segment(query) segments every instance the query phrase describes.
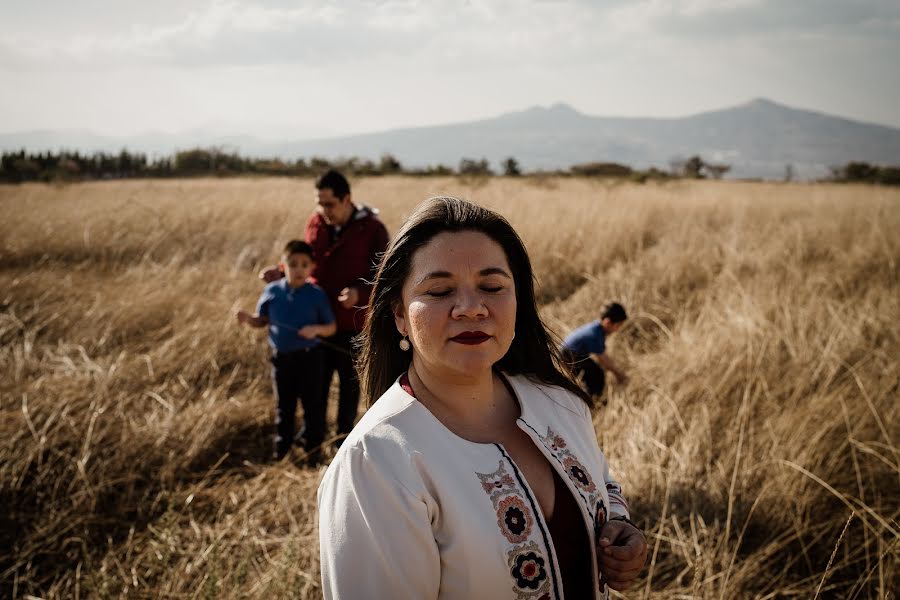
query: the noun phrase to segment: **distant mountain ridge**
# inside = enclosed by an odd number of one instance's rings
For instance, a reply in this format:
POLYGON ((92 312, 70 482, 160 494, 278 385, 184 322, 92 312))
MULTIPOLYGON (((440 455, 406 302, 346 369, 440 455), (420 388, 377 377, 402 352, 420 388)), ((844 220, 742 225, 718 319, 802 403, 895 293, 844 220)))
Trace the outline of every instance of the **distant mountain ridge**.
POLYGON ((575 164, 595 161, 616 162, 639 168, 657 167, 667 169, 671 160, 699 155, 708 161, 732 164, 731 177, 782 178, 788 164, 800 178, 823 177, 831 166, 858 160, 883 165, 900 163, 900 129, 790 107, 765 99, 756 99, 738 106, 675 118, 602 117, 586 115, 563 103, 511 112, 492 118, 451 124, 393 129, 379 132, 328 138, 278 142, 265 141, 249 136, 180 135, 158 134, 120 138, 99 136, 83 131, 46 131, 0 134, 0 149, 117 151, 123 148, 155 154, 171 154, 174 150, 202 146, 222 146, 248 156, 267 156, 291 159, 316 156, 331 158, 356 156, 376 160, 384 153, 392 154, 406 166, 457 165, 461 158, 486 158, 496 167, 505 158, 514 156, 525 170, 567 168, 575 164))

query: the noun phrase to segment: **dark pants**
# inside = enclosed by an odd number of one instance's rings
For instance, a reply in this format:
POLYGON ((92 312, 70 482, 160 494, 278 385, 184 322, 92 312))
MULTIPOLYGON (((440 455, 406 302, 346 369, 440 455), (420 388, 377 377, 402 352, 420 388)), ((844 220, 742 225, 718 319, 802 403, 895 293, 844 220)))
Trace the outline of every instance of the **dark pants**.
POLYGON ((324 440, 325 430, 325 404, 322 400, 321 389, 322 385, 323 351, 317 348, 286 353, 275 353, 271 359, 273 384, 276 398, 276 418, 275 455, 280 458, 287 454, 294 440, 296 404, 299 397, 304 411, 305 430, 304 449, 308 452, 317 454, 317 450, 324 440))
POLYGON ((359 383, 354 365, 355 351, 352 346, 352 339, 356 332, 338 331, 335 335, 325 339, 326 344, 322 344, 324 355, 324 362, 321 391, 322 397, 322 405, 327 406, 330 385, 333 374, 336 370, 339 378, 339 393, 337 423, 337 434, 347 434, 352 430, 356 417, 358 408, 360 391, 359 383))
POLYGON ((603 393, 605 386, 605 371, 589 356, 585 357, 576 355, 569 350, 563 349, 562 354, 563 358, 571 367, 573 372, 580 382, 582 387, 592 396, 599 396, 603 393))

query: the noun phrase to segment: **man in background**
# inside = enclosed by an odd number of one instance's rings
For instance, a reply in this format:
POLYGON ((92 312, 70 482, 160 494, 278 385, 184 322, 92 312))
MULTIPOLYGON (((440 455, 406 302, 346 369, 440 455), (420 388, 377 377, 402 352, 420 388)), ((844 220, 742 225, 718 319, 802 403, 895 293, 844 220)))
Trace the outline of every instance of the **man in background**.
MULTIPOLYGON (((324 289, 336 318, 337 332, 332 336, 324 339, 324 367, 322 373, 322 403, 326 405, 333 373, 337 372, 339 380, 337 431, 338 435, 346 435, 353 427, 358 409, 359 397, 359 384, 354 366, 354 348, 351 340, 362 330, 366 317, 366 309, 378 262, 388 243, 388 234, 375 209, 353 203, 349 182, 342 174, 330 169, 315 182, 317 207, 306 224, 305 240, 312 247, 315 263, 310 275, 311 281, 324 289)), ((267 269, 260 276, 270 282, 282 276, 276 269, 267 269)))

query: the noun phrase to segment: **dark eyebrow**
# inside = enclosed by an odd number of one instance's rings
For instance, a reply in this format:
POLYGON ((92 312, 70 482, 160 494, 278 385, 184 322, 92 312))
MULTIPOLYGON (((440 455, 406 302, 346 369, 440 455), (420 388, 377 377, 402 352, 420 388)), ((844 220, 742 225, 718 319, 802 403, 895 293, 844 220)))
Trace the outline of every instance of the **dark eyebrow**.
MULTIPOLYGON (((451 278, 453 277, 452 273, 445 271, 435 271, 429 273, 420 279, 415 285, 420 285, 428 280, 451 278)), ((490 267, 484 269, 479 272, 479 276, 500 275, 509 279, 512 279, 511 275, 505 270, 499 267, 490 267)))
POLYGON ((419 285, 427 281, 434 279, 451 278, 452 274, 446 271, 435 271, 429 273, 421 278, 415 285, 419 285))
POLYGON ((512 276, 503 269, 499 267, 492 267, 481 270, 478 274, 482 276, 495 275, 500 275, 512 280, 512 276))

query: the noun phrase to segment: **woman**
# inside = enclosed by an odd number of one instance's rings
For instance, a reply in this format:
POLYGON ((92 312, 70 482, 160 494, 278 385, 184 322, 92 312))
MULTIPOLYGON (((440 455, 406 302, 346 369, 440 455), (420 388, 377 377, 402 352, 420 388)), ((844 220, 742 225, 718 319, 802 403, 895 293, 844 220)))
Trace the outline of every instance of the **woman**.
POLYGON ((361 340, 360 379, 366 399, 376 401, 347 438, 326 473, 319 489, 321 570, 325 598, 557 599, 606 598, 606 586, 623 590, 638 576, 647 552, 643 536, 628 520, 627 505, 598 447, 584 393, 560 372, 555 348, 537 314, 531 266, 524 245, 505 219, 493 212, 455 198, 433 198, 419 207, 396 235, 383 256, 371 298, 371 311, 361 340))

